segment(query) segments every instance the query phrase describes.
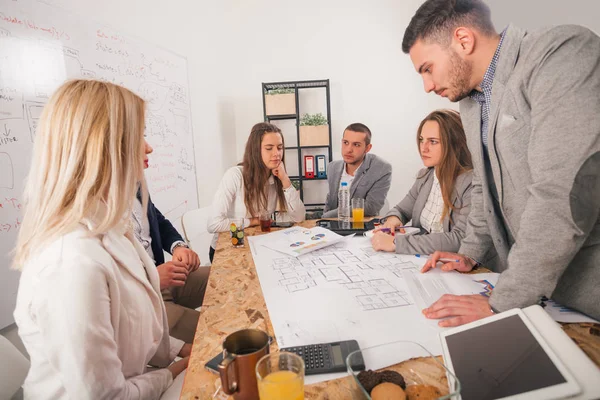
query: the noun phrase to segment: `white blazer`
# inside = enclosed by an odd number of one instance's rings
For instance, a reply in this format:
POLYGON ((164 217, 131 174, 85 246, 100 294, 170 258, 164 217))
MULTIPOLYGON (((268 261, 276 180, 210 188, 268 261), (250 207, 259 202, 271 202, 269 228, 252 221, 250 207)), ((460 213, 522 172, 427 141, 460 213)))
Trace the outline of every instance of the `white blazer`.
POLYGON ((173 381, 171 372, 165 368, 146 373, 147 364, 159 367, 167 367, 179 352, 184 343, 169 336, 165 309, 159 288, 159 278, 154 264, 141 245, 122 230, 113 230, 104 235, 90 236, 91 222, 81 223, 73 232, 59 238, 47 246, 24 266, 19 286, 16 308, 14 314, 21 338, 31 358, 31 368, 23 386, 25 399, 158 399, 173 381))

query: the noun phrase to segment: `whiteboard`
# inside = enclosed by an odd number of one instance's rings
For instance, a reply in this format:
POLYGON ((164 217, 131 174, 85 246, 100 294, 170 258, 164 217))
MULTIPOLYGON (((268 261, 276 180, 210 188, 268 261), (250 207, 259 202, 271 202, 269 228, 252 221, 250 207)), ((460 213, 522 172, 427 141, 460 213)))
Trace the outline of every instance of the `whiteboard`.
POLYGON ((155 150, 149 157, 150 166, 145 172, 153 202, 179 230, 181 217, 186 210, 198 208, 198 198, 190 115, 188 75, 186 59, 161 48, 123 34, 107 26, 68 12, 40 1, 30 0, 3 1, 0 7, 0 329, 12 323, 18 283, 19 273, 9 269, 12 258, 10 253, 14 247, 21 220, 22 198, 25 178, 30 165, 35 130, 43 106, 55 89, 68 79, 80 77, 108 81, 127 87, 146 100, 146 139, 155 150))

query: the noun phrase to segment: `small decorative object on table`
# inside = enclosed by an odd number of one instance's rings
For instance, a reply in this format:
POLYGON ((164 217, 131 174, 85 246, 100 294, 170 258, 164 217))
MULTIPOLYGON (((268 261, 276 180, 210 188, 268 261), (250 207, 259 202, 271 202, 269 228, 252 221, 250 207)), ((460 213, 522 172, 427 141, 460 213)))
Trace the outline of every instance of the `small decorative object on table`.
POLYGON ((244 219, 242 218, 240 219, 232 219, 230 227, 232 245, 235 247, 244 247, 245 240, 244 229, 244 219))

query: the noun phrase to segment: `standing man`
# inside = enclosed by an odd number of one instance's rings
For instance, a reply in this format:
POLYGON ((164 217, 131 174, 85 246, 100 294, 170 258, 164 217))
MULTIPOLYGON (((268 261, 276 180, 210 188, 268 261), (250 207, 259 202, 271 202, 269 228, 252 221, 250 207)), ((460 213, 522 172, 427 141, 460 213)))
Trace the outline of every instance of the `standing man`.
MULTIPOLYGON (((170 335, 187 343, 193 343, 200 313, 194 308, 201 307, 208 282, 210 267, 200 267, 200 260, 196 252, 190 249, 181 236, 173 226, 154 205, 149 197, 147 214, 144 215, 139 192, 135 203, 132 217, 135 236, 156 264, 160 280, 160 287, 167 314, 170 335), (165 262, 163 250, 172 254, 172 261, 165 262)), ((154 150, 146 141, 145 150, 144 168, 149 168, 148 155, 154 150)))
POLYGON ((460 111, 474 165, 472 200, 466 234, 458 254, 436 252, 422 270, 434 268, 439 257, 458 258, 460 262, 443 264, 442 269, 468 271, 481 262, 502 274, 489 300, 481 296, 445 296, 423 311, 428 318, 449 318, 440 322, 440 326, 456 326, 489 316, 494 312, 536 304, 543 295, 600 320, 600 143, 600 37, 580 26, 560 26, 530 33, 510 24, 500 35, 494 30, 488 6, 481 0, 427 0, 417 11, 406 30, 403 41, 403 52, 409 53, 416 70, 422 76, 425 90, 460 103, 460 111))
POLYGON ((371 132, 367 126, 361 123, 353 123, 344 130, 342 141, 342 152, 343 160, 332 161, 328 168, 328 178, 329 192, 326 198, 326 204, 324 209, 323 218, 333 218, 338 216, 338 191, 343 181, 347 183, 350 189, 350 198, 365 198, 364 216, 377 216, 382 208, 391 184, 392 167, 388 162, 368 152, 372 149, 371 138, 371 132))

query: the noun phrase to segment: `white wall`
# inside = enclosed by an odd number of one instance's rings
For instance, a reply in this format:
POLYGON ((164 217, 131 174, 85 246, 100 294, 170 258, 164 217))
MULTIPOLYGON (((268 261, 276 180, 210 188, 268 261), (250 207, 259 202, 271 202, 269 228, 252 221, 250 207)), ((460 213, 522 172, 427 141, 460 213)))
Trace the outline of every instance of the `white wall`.
POLYGON ((600 31, 600 22, 598 18, 600 10, 600 2, 597 0, 572 0, 568 1, 558 0, 486 0, 492 9, 492 17, 498 31, 502 29, 510 22, 522 28, 533 29, 554 25, 567 24, 573 24, 582 25, 592 30, 598 34, 600 31))

